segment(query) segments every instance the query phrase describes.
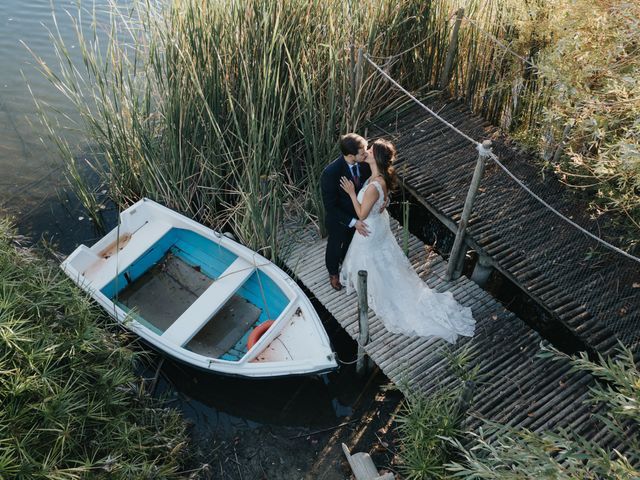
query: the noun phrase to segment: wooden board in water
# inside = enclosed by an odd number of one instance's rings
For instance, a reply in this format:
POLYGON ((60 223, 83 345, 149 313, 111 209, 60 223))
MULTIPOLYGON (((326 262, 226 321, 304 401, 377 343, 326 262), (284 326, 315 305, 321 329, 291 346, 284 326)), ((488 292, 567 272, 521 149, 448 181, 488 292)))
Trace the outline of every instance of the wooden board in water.
POLYGON ((246 299, 238 295, 234 295, 222 308, 200 331, 185 347, 192 351, 215 359, 230 351, 259 318, 262 311, 246 299))
POLYGON ((118 297, 118 301, 134 311, 145 320, 163 332, 213 283, 213 279, 203 274, 197 269, 191 266, 172 254, 168 254, 164 259, 144 274, 134 283, 122 291, 118 297))

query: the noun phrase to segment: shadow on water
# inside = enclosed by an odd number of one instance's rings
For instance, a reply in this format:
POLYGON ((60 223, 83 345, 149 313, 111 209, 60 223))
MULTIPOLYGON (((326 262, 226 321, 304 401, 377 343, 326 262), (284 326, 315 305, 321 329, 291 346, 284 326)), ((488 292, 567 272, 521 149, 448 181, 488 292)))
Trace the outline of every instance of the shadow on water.
POLYGON ((321 428, 336 425, 336 420, 352 414, 351 401, 356 399, 359 392, 359 383, 353 375, 343 370, 320 377, 315 376, 257 380, 234 378, 201 372, 165 359, 162 369, 164 378, 158 382, 157 394, 167 396, 169 406, 178 406, 185 416, 193 422, 197 430, 201 429, 227 432, 237 427, 252 428, 265 425, 295 427, 307 429, 321 428))
MULTIPOLYGON (((43 241, 51 246, 58 252, 64 255, 68 255, 81 243, 91 245, 102 237, 103 233, 97 229, 77 200, 72 194, 53 194, 46 198, 39 204, 28 208, 25 214, 18 216, 18 233, 29 237, 35 242, 43 241)), ((112 229, 117 223, 117 213, 115 209, 111 208, 104 211, 103 217, 108 229, 112 229)))

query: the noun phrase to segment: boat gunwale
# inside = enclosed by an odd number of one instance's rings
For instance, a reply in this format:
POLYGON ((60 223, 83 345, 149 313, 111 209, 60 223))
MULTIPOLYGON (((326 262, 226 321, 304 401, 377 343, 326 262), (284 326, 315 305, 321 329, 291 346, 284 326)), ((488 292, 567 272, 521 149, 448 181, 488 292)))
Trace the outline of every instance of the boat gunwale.
MULTIPOLYGON (((279 267, 258 253, 220 233, 148 199, 142 199, 120 213, 122 222, 124 215, 132 215, 142 204, 151 209, 145 223, 152 221, 164 221, 174 228, 184 228, 200 235, 246 260, 254 266, 254 272, 261 271, 277 285, 289 301, 273 324, 254 346, 250 349, 238 360, 228 360, 208 357, 194 352, 166 340, 126 312, 98 289, 71 264, 73 257, 85 245, 80 245, 61 265, 66 274, 93 298, 119 323, 153 346, 176 359, 203 370, 232 375, 255 377, 287 376, 294 374, 302 375, 332 370, 337 366, 328 336, 316 311, 300 287, 279 267), (310 359, 261 362, 252 362, 284 329, 299 307, 305 315, 310 315, 316 335, 316 339, 328 353, 320 362, 321 356, 310 359), (163 218, 154 218, 154 211, 182 224, 180 226, 163 218), (278 371, 278 364, 282 364, 282 373, 273 373, 278 371), (262 375, 261 370, 269 370, 262 375)), ((89 248, 93 253, 114 241, 110 236, 123 235, 117 227, 89 248)), ((116 270, 116 276, 130 267, 135 259, 122 269, 116 270)))

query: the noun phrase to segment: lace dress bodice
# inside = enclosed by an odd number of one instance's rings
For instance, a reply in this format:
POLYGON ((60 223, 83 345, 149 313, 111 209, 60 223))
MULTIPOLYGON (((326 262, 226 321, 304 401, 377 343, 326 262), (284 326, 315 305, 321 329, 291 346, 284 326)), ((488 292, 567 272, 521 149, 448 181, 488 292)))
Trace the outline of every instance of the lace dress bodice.
POLYGON ((379 194, 378 198, 372 207, 365 221, 371 234, 367 238, 355 233, 368 243, 374 242, 375 243, 379 235, 385 234, 385 229, 384 227, 389 225, 389 218, 387 210, 380 212, 385 200, 384 190, 379 182, 368 179, 363 186, 357 196, 358 202, 362 204, 366 190, 369 188, 375 188, 379 194))
POLYGON ((347 287, 347 294, 357 287, 357 272, 364 269, 368 272, 367 289, 369 305, 381 320, 389 331, 412 336, 438 336, 452 343, 456 341, 459 335, 473 336, 475 325, 470 308, 461 306, 449 292, 439 293, 430 289, 417 274, 397 242, 391 230, 387 210, 380 212, 384 199, 384 190, 377 181, 367 181, 356 198, 361 204, 367 188, 377 188, 379 196, 365 221, 370 234, 365 237, 356 232, 350 245, 340 273, 341 283, 347 287))
MULTIPOLYGON (((381 215, 380 210, 384 202, 384 190, 382 186, 379 182, 369 179, 368 179, 363 186, 363 187, 358 194, 357 198, 359 203, 362 203, 365 193, 368 188, 373 187, 378 190, 379 196, 372 208, 369 214, 368 219, 381 215)), ((385 211, 382 213, 386 213, 386 209, 385 211)))

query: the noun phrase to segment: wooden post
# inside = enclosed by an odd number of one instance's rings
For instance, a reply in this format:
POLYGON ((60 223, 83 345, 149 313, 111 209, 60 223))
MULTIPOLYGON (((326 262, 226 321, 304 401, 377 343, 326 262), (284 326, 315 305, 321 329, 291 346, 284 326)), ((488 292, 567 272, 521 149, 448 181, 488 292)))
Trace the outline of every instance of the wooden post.
POLYGON ((364 53, 362 48, 360 47, 358 50, 355 79, 356 83, 356 100, 358 96, 363 83, 364 71, 364 53))
POLYGON ((359 328, 358 348, 357 359, 357 366, 356 370, 358 374, 362 375, 366 373, 367 367, 366 356, 364 346, 368 343, 369 339, 368 309, 367 290, 367 271, 361 269, 358 273, 358 306, 359 328))
POLYGON ((444 90, 448 85, 450 81, 450 76, 454 58, 457 50, 458 42, 458 36, 459 30, 464 13, 464 8, 460 8, 457 12, 456 19, 452 32, 446 58, 444 67, 439 80, 439 89, 444 90))
POLYGON ((403 251, 406 256, 408 256, 409 244, 409 238, 410 234, 409 229, 409 224, 410 204, 408 200, 402 201, 403 232, 403 251))
POLYGON ((353 83, 353 97, 351 107, 351 131, 356 131, 359 127, 359 122, 360 110, 359 106, 360 100, 360 92, 363 84, 364 68, 364 53, 362 48, 358 48, 357 55, 357 60, 354 66, 353 83))
POLYGON ((472 209, 474 200, 481 181, 485 165, 485 160, 491 148, 491 140, 485 140, 482 144, 482 148, 480 148, 478 158, 474 172, 464 205, 462 215, 455 238, 448 264, 447 272, 446 276, 447 280, 457 279, 461 274, 465 252, 464 245, 464 238, 467 226, 472 209))

